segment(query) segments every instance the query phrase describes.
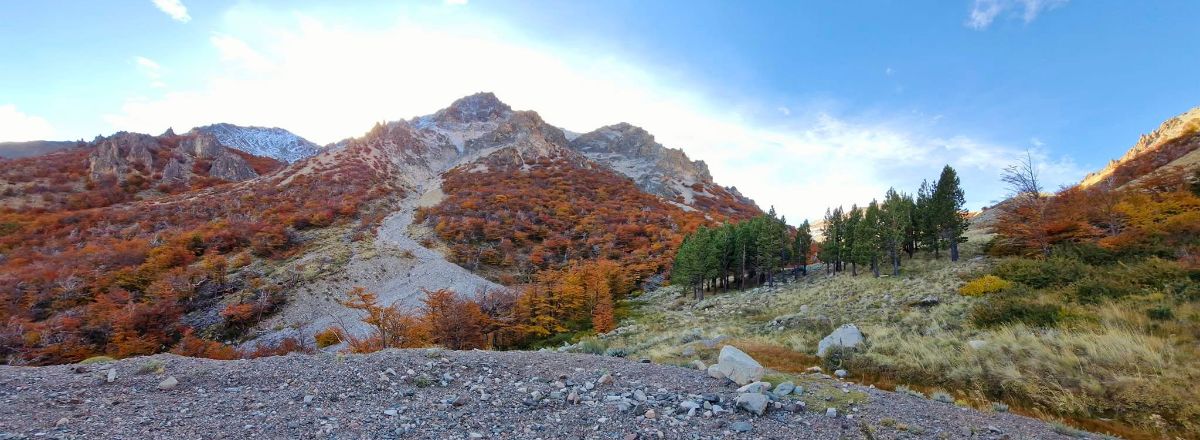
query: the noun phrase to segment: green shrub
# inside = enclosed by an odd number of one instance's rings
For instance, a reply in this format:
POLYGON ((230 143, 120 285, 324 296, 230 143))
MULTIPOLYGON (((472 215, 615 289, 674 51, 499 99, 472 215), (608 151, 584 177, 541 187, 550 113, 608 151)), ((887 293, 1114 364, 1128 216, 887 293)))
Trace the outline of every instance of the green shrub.
POLYGON ((1061 307, 1053 304, 1044 304, 1022 299, 1010 298, 992 298, 975 306, 971 312, 972 322, 979 327, 992 327, 1006 324, 1021 323, 1035 327, 1052 327, 1056 325, 1062 313, 1061 307))
POLYGON ((1060 256, 1078 260, 1087 264, 1094 265, 1105 265, 1117 262, 1117 255, 1109 250, 1090 242, 1074 243, 1062 245, 1054 250, 1060 256))
POLYGON ((1173 319, 1174 315, 1172 309, 1166 305, 1160 305, 1146 310, 1146 314, 1150 319, 1163 321, 1173 319))
POLYGON ((994 271, 995 275, 1007 280, 1023 284, 1035 288, 1043 288, 1067 285, 1083 277, 1087 271, 1087 266, 1078 260, 1062 257, 1055 257, 1047 260, 1019 259, 1009 259, 998 265, 994 271))
POLYGON ((586 337, 581 339, 578 345, 580 352, 597 355, 604 355, 607 347, 605 343, 594 337, 586 337))
POLYGON ((1188 273, 1178 262, 1157 258, 1150 258, 1127 265, 1122 264, 1110 274, 1112 278, 1120 279, 1139 286, 1161 289, 1178 281, 1182 281, 1188 279, 1188 273))
POLYGON ((1075 291, 1076 299, 1080 302, 1090 304, 1095 304, 1103 301, 1107 299, 1117 299, 1137 293, 1138 289, 1129 283, 1114 277, 1092 277, 1079 282, 1075 287, 1075 291))
POLYGON ((78 363, 81 364, 91 364, 112 362, 115 360, 111 357, 107 356, 94 356, 83 360, 78 363))

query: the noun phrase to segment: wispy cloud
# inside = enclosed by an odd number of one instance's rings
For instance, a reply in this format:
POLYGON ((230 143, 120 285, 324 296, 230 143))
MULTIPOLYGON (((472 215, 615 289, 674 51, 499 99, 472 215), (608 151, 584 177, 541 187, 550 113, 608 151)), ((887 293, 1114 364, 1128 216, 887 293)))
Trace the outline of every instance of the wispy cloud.
POLYGON ((173 91, 153 99, 128 99, 121 110, 105 117, 117 129, 150 132, 222 122, 285 127, 317 142, 330 142, 365 132, 374 121, 399 119, 431 113, 458 98, 479 91, 492 91, 515 108, 537 110, 548 122, 579 133, 624 120, 647 129, 664 145, 684 149, 691 158, 706 160, 719 184, 734 185, 764 206, 774 205, 792 221, 819 216, 827 206, 844 203, 865 203, 891 186, 912 191, 923 178, 934 178, 946 161, 961 169, 969 199, 976 207, 1000 196, 997 172, 1026 149, 1002 145, 957 132, 939 136, 931 127, 943 127, 932 118, 883 120, 821 111, 803 103, 783 102, 763 109, 763 114, 745 112, 741 102, 714 101, 660 68, 627 62, 617 55, 544 45, 496 22, 457 21, 448 23, 417 14, 380 28, 254 9, 241 12, 263 14, 245 20, 245 27, 231 26, 209 41, 222 55, 198 87, 173 91))
POLYGON ((52 125, 44 118, 23 113, 15 105, 0 105, 0 141, 14 141, 51 140, 55 139, 55 131, 52 125))
POLYGON ((977 30, 987 29, 999 16, 1020 16, 1025 23, 1033 22, 1042 12, 1065 5, 1070 0, 973 0, 969 16, 965 23, 966 26, 977 30))
POLYGON ((155 61, 142 56, 137 56, 133 58, 139 71, 150 80, 150 86, 156 88, 162 88, 167 85, 162 81, 162 66, 155 61))
POLYGON ((186 7, 180 0, 152 0, 154 5, 160 10, 165 13, 173 19, 177 21, 187 23, 191 18, 186 7))

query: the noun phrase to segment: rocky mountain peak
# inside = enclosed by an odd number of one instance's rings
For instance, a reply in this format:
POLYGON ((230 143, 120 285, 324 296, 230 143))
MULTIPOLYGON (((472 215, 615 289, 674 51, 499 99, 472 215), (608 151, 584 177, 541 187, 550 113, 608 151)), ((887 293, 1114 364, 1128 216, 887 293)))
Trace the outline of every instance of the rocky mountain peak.
POLYGON ((201 167, 204 175, 229 181, 241 181, 255 178, 258 174, 246 159, 223 146, 214 135, 202 132, 189 133, 184 135, 165 134, 158 137, 140 133, 120 132, 111 136, 98 139, 88 157, 89 174, 96 180, 109 176, 122 180, 132 172, 147 178, 158 176, 167 181, 188 181, 201 167), (197 162, 201 162, 203 166, 196 167, 197 162))
POLYGON ((458 99, 445 109, 439 111, 433 116, 440 122, 456 122, 460 123, 481 122, 501 118, 512 112, 511 107, 501 101, 492 92, 481 92, 458 99))
POLYGON ((204 134, 213 136, 222 146, 233 148, 253 155, 272 158, 285 163, 292 163, 317 154, 322 148, 316 144, 285 129, 273 127, 241 126, 225 123, 220 123, 194 128, 188 134, 204 134))
MULTIPOLYGON (((1192 152, 1200 150, 1200 107, 1195 107, 1184 113, 1167 120, 1151 133, 1142 135, 1136 144, 1120 158, 1109 162, 1105 168, 1087 175, 1080 184, 1083 188, 1108 180, 1118 174, 1131 174, 1129 168, 1141 168, 1152 171, 1171 164, 1178 159, 1196 154, 1192 152), (1146 162, 1138 166, 1133 165, 1140 162, 1146 162)), ((1140 176, 1143 172, 1138 175, 1119 175, 1120 184, 1140 176)))

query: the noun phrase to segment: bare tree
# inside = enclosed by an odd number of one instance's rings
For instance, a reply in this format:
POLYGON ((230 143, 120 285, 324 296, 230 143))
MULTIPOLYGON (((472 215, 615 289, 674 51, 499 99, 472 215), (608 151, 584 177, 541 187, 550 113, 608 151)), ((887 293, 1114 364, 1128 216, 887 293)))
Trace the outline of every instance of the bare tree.
POLYGON ((1047 230, 1047 208, 1049 199, 1043 195, 1043 188, 1039 178, 1037 166, 1031 153, 1027 151, 1025 157, 1017 163, 1005 168, 1000 179, 1007 184, 1011 193, 1010 199, 1000 204, 1001 215, 994 230, 1013 248, 1029 250, 1046 258, 1051 254, 1050 236, 1047 230))

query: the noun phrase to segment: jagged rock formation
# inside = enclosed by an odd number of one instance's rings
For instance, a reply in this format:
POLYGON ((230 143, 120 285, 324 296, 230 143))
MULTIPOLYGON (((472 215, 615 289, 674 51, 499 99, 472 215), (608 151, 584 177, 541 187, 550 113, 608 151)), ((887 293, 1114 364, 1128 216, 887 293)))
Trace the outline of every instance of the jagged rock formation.
POLYGON ((618 123, 583 134, 570 141, 570 147, 634 180, 643 190, 693 208, 702 208, 696 197, 715 199, 731 198, 742 204, 754 204, 739 193, 734 188, 724 188, 715 184, 706 164, 700 160, 693 161, 680 149, 667 148, 658 143, 652 135, 642 128, 626 123, 618 123))
POLYGON ((241 126, 225 123, 220 123, 206 126, 193 128, 190 133, 195 134, 200 133, 212 135, 220 144, 230 148, 234 148, 256 156, 269 157, 282 162, 291 163, 313 156, 323 150, 320 146, 282 128, 271 128, 251 126, 241 126))
POLYGON ((212 135, 201 133, 192 133, 181 136, 168 132, 158 137, 139 133, 120 132, 106 138, 98 138, 88 157, 88 171, 93 181, 112 177, 124 182, 132 173, 148 180, 161 180, 169 182, 187 182, 197 176, 215 178, 228 181, 242 181, 256 178, 259 174, 243 155, 226 148, 212 135))
POLYGON ((1162 123, 1159 128, 1148 134, 1142 135, 1137 143, 1119 159, 1111 161, 1104 169, 1088 174, 1080 183, 1080 187, 1088 187, 1101 182, 1110 181, 1116 186, 1123 185, 1140 177, 1164 168, 1178 166, 1200 166, 1200 136, 1200 106, 1162 123))

